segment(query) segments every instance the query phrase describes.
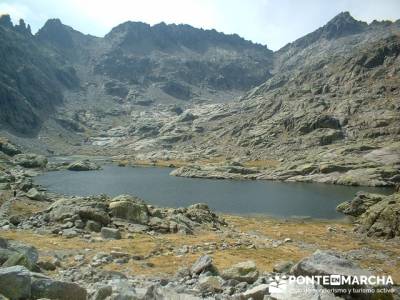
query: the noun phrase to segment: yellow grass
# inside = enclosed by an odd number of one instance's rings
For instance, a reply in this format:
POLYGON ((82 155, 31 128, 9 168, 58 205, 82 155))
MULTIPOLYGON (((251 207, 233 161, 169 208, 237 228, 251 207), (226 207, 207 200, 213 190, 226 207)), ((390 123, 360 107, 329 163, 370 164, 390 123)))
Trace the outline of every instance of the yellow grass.
MULTIPOLYGON (((255 260, 260 271, 271 271, 276 263, 290 260, 295 262, 319 249, 343 251, 356 250, 363 248, 368 248, 372 250, 384 250, 394 261, 388 262, 377 258, 363 257, 359 263, 363 268, 373 267, 378 273, 391 275, 396 282, 400 282, 400 252, 399 241, 383 241, 359 237, 353 234, 351 225, 338 221, 305 221, 291 220, 287 221, 261 217, 224 216, 228 223, 237 233, 247 237, 257 248, 249 249, 245 245, 238 249, 213 250, 211 254, 218 269, 224 269, 238 262, 248 260, 255 260), (261 246, 263 238, 267 239, 281 240, 289 237, 293 241, 276 246, 261 246), (328 226, 336 228, 336 232, 327 231, 328 226), (251 234, 258 234, 258 238, 251 238, 251 234)), ((77 238, 68 239, 57 235, 48 236, 35 234, 30 231, 0 231, 1 237, 19 240, 32 245, 45 252, 52 250, 69 250, 82 251, 88 249, 86 257, 89 259, 98 252, 109 252, 113 250, 125 252, 134 255, 146 256, 156 252, 163 254, 152 256, 145 260, 131 260, 126 264, 121 265, 113 263, 104 266, 101 268, 139 275, 148 275, 169 276, 182 267, 191 265, 203 252, 198 252, 179 255, 171 250, 180 248, 184 245, 204 245, 204 243, 214 243, 221 244, 221 239, 228 243, 235 242, 235 235, 223 235, 208 231, 201 231, 193 235, 167 234, 154 237, 144 234, 137 234, 131 239, 125 238, 118 240, 90 243, 83 239, 77 238)), ((73 264, 72 258, 66 264, 73 264)))

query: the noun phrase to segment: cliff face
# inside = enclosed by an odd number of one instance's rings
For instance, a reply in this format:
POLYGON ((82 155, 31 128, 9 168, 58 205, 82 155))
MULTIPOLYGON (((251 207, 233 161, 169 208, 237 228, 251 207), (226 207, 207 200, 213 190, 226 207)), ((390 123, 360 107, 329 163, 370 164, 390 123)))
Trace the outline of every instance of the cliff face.
POLYGON ((53 54, 50 49, 39 43, 22 20, 19 25, 13 26, 8 16, 2 16, 0 19, 0 55, 1 59, 0 70, 0 124, 5 128, 13 132, 24 134, 31 134, 37 132, 40 128, 42 121, 54 108, 54 106, 61 103, 63 98, 62 94, 64 89, 72 89, 78 86, 79 80, 70 64, 60 57, 53 54))

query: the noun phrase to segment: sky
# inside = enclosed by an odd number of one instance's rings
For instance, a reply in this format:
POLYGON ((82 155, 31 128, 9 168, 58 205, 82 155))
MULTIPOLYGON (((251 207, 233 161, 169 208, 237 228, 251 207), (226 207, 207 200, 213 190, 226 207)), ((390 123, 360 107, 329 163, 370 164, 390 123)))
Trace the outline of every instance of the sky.
POLYGON ((289 43, 322 26, 339 13, 343 11, 349 11, 354 18, 368 22, 375 20, 395 20, 400 19, 400 0, 107 0, 0 0, 0 14, 10 14, 15 24, 22 17, 26 23, 30 24, 34 33, 50 18, 59 18, 65 24, 84 33, 99 36, 103 36, 120 23, 127 21, 141 21, 153 25, 161 22, 178 24, 185 23, 199 28, 214 29, 227 33, 236 33, 248 40, 266 45, 272 50, 276 50, 289 43))

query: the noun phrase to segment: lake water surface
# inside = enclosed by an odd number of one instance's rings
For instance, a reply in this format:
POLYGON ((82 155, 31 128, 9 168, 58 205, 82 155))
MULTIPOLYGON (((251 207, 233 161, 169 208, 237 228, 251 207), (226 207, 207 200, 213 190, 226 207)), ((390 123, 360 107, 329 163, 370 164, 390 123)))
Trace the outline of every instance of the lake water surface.
POLYGON ((90 195, 103 193, 113 196, 121 194, 132 194, 144 199, 147 203, 163 207, 185 207, 198 202, 206 203, 213 209, 220 212, 239 214, 263 214, 278 217, 306 217, 329 219, 344 217, 335 211, 337 204, 353 198, 356 192, 361 190, 384 193, 388 193, 389 189, 361 187, 338 186, 326 184, 306 183, 287 183, 271 181, 250 181, 199 179, 185 178, 169 176, 170 168, 143 167, 120 167, 112 165, 106 165, 102 170, 96 171, 76 172, 68 170, 49 172, 35 178, 36 182, 48 188, 49 191, 70 195, 90 195))

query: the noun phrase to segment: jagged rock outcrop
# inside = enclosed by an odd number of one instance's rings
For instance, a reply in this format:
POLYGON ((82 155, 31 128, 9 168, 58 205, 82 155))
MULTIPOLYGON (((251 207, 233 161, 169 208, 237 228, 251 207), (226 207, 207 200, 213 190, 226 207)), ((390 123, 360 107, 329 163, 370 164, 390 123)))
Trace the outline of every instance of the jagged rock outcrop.
POLYGON ((400 235, 400 195, 398 192, 391 195, 383 195, 360 192, 352 201, 342 203, 337 208, 338 211, 350 216, 355 217, 356 230, 360 233, 375 237, 386 238, 393 238, 400 235))
MULTIPOLYGON (((197 228, 212 228, 217 229, 226 225, 225 221, 220 217, 210 210, 206 204, 195 204, 185 208, 171 209, 173 208, 159 208, 148 205, 141 199, 128 195, 122 195, 112 198, 103 195, 101 196, 62 198, 54 202, 44 211, 19 220, 18 226, 22 228, 42 227, 67 237, 72 237, 85 234, 85 232, 97 232, 105 230, 105 236, 111 236, 114 230, 123 229, 133 232, 138 232, 155 231, 161 233, 173 233, 192 234, 197 228)), ((121 233, 115 233, 116 236, 121 233)))
POLYGON ((81 161, 77 161, 73 162, 67 166, 67 169, 73 171, 86 171, 95 170, 99 170, 101 167, 95 163, 88 160, 79 160, 81 161))

